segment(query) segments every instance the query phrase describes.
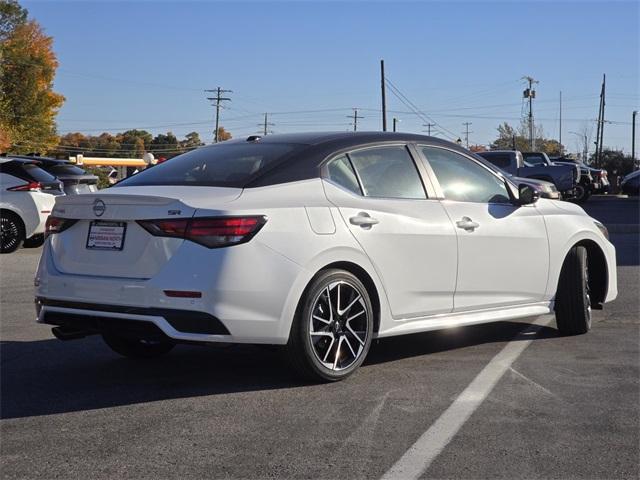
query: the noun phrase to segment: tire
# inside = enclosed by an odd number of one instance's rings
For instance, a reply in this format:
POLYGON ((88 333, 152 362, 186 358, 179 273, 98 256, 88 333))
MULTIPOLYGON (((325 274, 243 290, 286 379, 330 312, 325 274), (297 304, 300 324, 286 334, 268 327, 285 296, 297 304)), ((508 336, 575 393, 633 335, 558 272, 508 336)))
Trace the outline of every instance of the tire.
POLYGON ((587 333, 591 327, 591 308, 589 292, 588 275, 587 250, 582 246, 575 246, 568 253, 563 264, 556 294, 555 305, 556 320, 558 329, 562 335, 575 335, 587 333))
POLYGON ((575 195, 573 199, 573 201, 580 204, 584 203, 590 198, 591 194, 590 189, 580 184, 575 187, 575 195))
POLYGON ((331 269, 322 272, 315 277, 307 288, 301 299, 292 327, 286 351, 289 362, 295 371, 306 379, 325 382, 339 381, 351 375, 363 362, 369 350, 373 334, 373 308, 366 288, 356 276, 344 270, 331 269))
POLYGON ((115 352, 123 356, 130 358, 155 358, 167 354, 176 344, 166 341, 151 342, 139 339, 127 338, 112 334, 103 334, 102 337, 106 344, 115 352))
POLYGON ((24 225, 21 219, 14 213, 6 211, 0 211, 0 253, 12 253, 20 247, 24 241, 25 234, 24 231, 24 225))
POLYGON ((45 238, 44 234, 37 234, 25 240, 23 244, 24 248, 36 248, 40 247, 44 244, 45 238))

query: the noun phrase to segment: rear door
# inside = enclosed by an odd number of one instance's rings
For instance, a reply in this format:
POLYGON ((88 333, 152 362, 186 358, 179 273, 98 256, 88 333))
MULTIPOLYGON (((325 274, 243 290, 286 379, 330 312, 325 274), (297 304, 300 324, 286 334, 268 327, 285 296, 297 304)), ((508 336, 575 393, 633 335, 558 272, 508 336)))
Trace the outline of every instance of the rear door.
POLYGON ((422 146, 420 150, 428 161, 428 165, 434 174, 434 186, 443 200, 442 204, 453 222, 457 234, 458 252, 457 282, 454 298, 455 311, 460 311, 532 303, 542 300, 546 290, 549 265, 549 249, 546 229, 543 217, 534 205, 517 206, 512 203, 504 180, 487 167, 469 157, 445 148, 422 146))
POLYGON ((417 167, 406 145, 387 145, 358 150, 335 158, 327 165, 325 190, 329 200, 337 206, 345 223, 370 259, 385 287, 392 313, 395 318, 409 318, 452 311, 456 272, 457 252, 454 229, 440 202, 428 198, 417 167))

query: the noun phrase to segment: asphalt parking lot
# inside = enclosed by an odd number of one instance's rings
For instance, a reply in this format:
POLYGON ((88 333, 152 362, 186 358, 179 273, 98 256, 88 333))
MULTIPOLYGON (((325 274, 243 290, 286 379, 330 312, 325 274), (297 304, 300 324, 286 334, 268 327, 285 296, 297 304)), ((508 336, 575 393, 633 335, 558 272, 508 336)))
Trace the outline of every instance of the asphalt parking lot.
POLYGON ((134 362, 114 355, 97 337, 64 343, 53 338, 48 328, 34 323, 32 280, 40 250, 28 249, 0 257, 1 467, 2 478, 378 478, 386 474, 425 432, 433 432, 432 440, 439 444, 422 478, 558 478, 632 479, 640 477, 640 270, 637 199, 592 198, 586 209, 606 224, 632 226, 613 230, 612 239, 618 250, 619 299, 594 314, 593 330, 584 336, 562 337, 557 334, 553 317, 507 322, 381 340, 375 344, 364 366, 346 382, 324 385, 306 385, 291 376, 276 351, 250 346, 220 348, 181 346, 160 360, 134 362), (464 403, 468 389, 504 347, 526 341, 526 347, 488 391, 466 419, 448 415, 461 423, 448 442, 436 427, 454 403, 464 403), (523 336, 521 332, 535 321, 540 325, 535 334, 523 336))

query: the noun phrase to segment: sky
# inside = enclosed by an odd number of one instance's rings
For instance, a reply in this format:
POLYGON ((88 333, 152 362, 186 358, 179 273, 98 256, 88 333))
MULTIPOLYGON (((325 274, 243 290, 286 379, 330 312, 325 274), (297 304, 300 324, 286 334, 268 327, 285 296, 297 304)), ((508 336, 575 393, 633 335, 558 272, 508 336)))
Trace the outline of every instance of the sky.
POLYGON ((446 139, 465 138, 463 122, 470 122, 469 144, 489 144, 496 136, 496 128, 503 120, 517 126, 526 109, 523 102, 524 75, 537 79, 533 116, 548 137, 559 138, 559 97, 562 90, 563 106, 562 141, 571 152, 579 150, 578 133, 592 129, 594 138, 602 76, 607 74, 605 145, 631 152, 631 111, 640 109, 639 73, 640 51, 640 1, 501 1, 327 2, 305 1, 272 2, 172 1, 50 1, 21 2, 53 39, 59 65, 54 88, 67 98, 58 116, 58 132, 80 131, 89 135, 141 127, 155 134, 171 131, 179 137, 196 130, 207 143, 213 139, 214 111, 204 90, 219 87, 230 90, 219 122, 236 137, 258 133, 266 111, 273 133, 351 129, 353 108, 358 108, 358 130, 381 130, 379 59, 385 59, 385 76, 392 86, 387 89, 388 124, 396 116, 399 131, 423 132, 425 123, 436 123, 431 132, 446 139))

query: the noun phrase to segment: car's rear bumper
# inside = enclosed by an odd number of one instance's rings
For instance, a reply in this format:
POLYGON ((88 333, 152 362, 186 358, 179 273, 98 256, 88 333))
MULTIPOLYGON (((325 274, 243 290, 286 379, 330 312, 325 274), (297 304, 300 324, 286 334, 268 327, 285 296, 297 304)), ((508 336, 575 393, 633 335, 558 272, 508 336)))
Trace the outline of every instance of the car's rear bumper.
POLYGON ((185 243, 159 273, 150 279, 120 278, 101 276, 99 271, 88 271, 86 275, 66 274, 57 270, 52 259, 50 242, 46 241, 36 276, 36 297, 38 309, 38 322, 53 325, 80 324, 97 333, 106 329, 117 329, 116 322, 145 322, 160 330, 166 336, 177 341, 282 344, 287 342, 291 323, 289 303, 292 289, 303 272, 301 267, 257 242, 229 248, 210 250, 195 244, 185 243), (201 298, 177 298, 166 295, 167 290, 197 291, 201 293, 201 298))

